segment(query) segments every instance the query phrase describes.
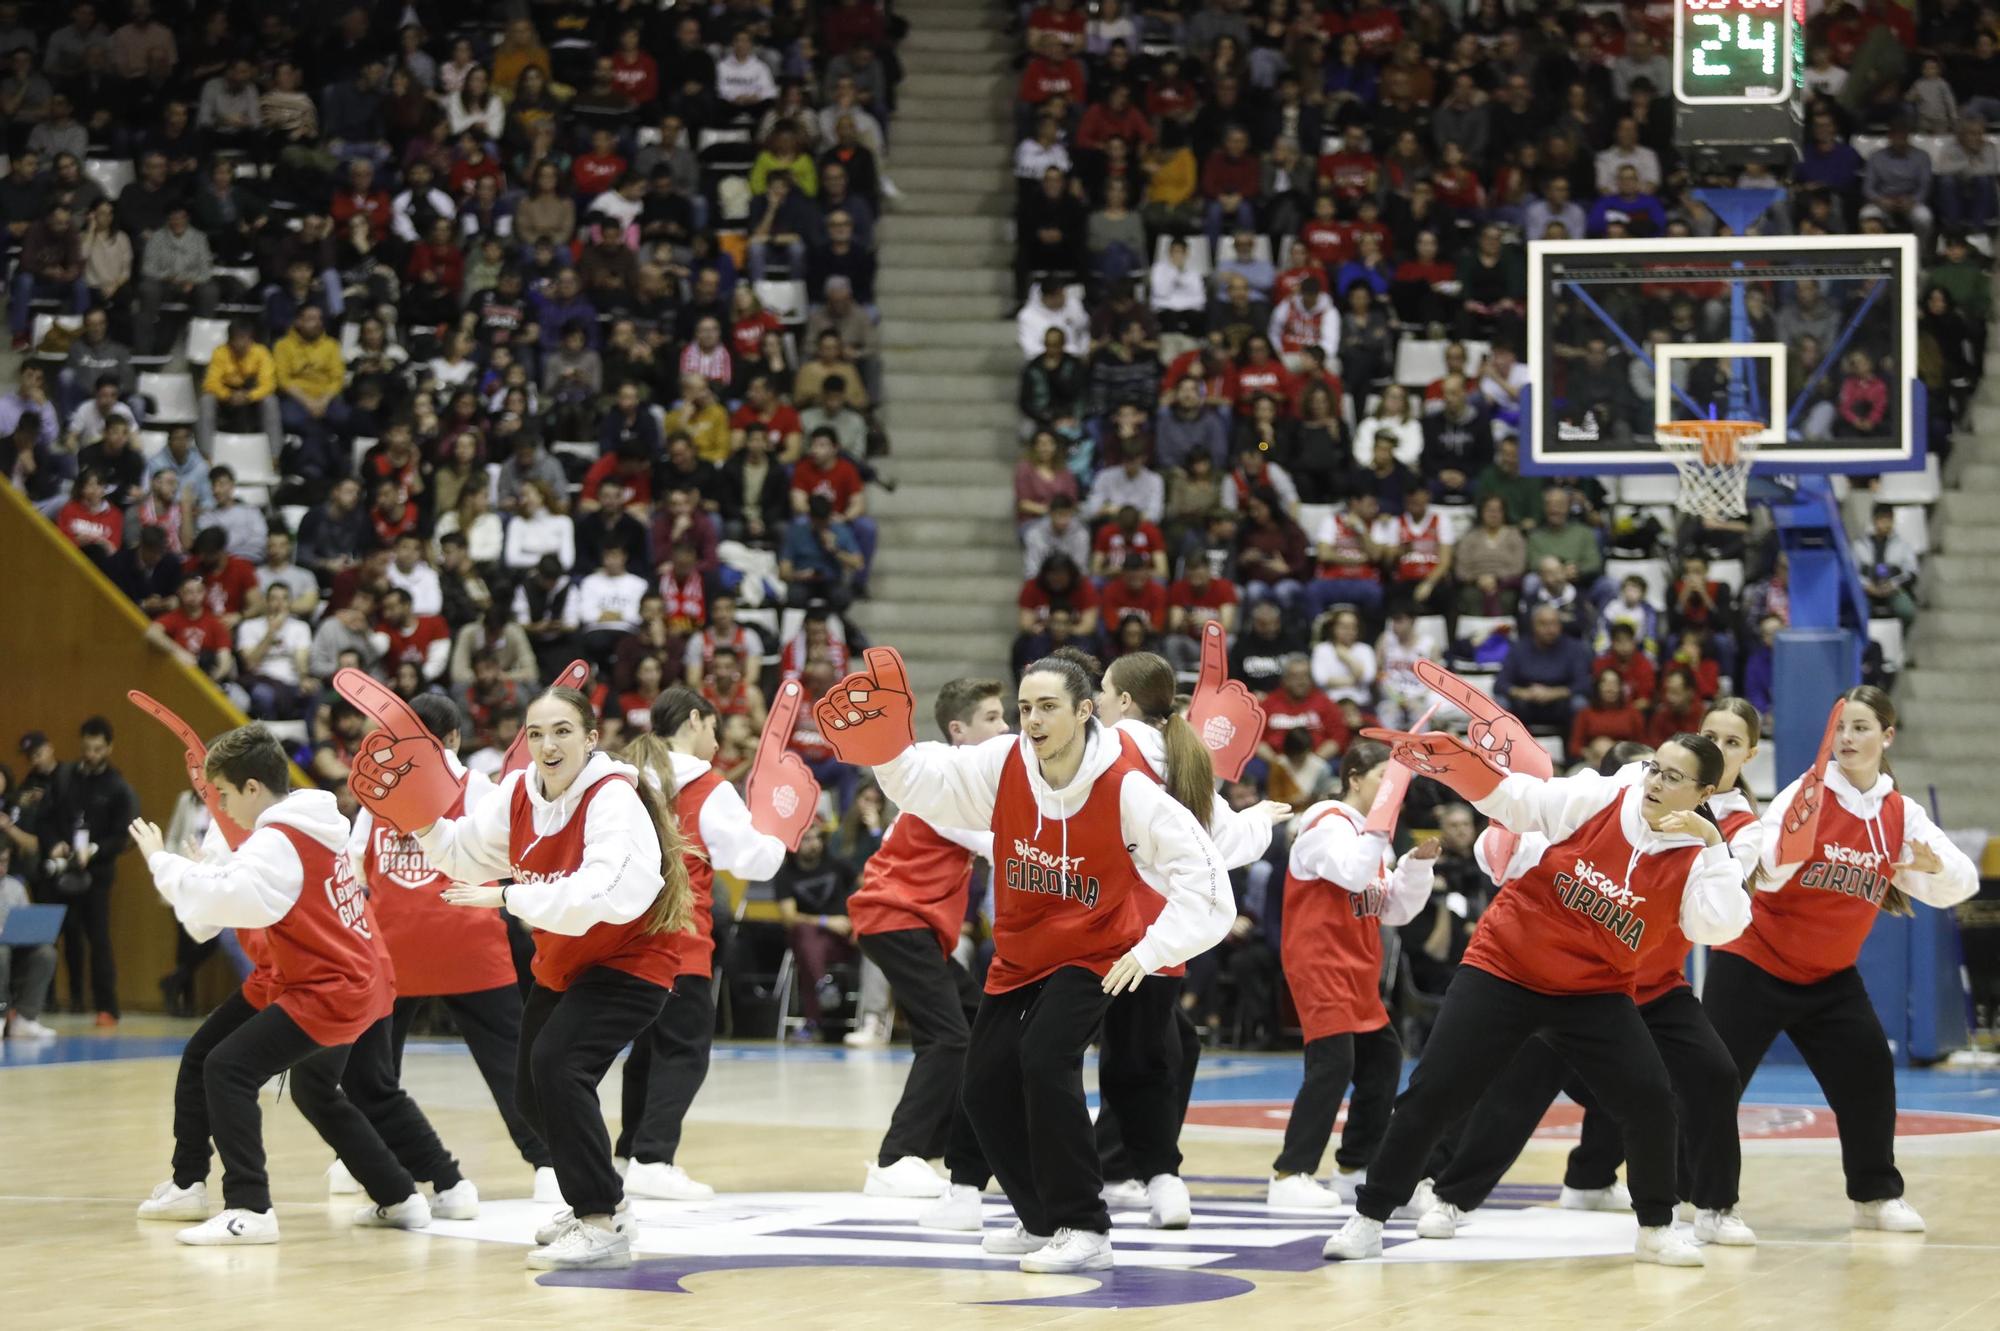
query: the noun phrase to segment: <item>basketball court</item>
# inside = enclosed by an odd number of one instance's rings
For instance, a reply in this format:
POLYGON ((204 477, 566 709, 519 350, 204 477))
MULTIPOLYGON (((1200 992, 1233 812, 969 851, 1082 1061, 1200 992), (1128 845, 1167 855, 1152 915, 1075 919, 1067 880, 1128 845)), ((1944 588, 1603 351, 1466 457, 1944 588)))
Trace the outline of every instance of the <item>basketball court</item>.
MULTIPOLYGON (((1710 1248, 1704 1271, 1634 1266, 1631 1216, 1560 1211, 1552 1204, 1576 1110, 1561 1102, 1492 1203, 1453 1241, 1418 1241, 1409 1222, 1392 1223, 1383 1261, 1346 1266, 1322 1261, 1319 1248, 1337 1221, 1267 1209, 1263 1187, 1300 1069, 1297 1055, 1215 1055, 1204 1060, 1182 1146, 1197 1208, 1193 1227, 1177 1234, 1147 1229, 1141 1213, 1116 1216, 1117 1267, 1101 1277, 1030 1276, 979 1252, 975 1237, 917 1229, 914 1202, 863 1198, 858 1185, 908 1068, 908 1054, 725 1043, 692 1113, 681 1161, 720 1192, 713 1203, 639 1203, 638 1260, 630 1270, 537 1275, 522 1268, 523 1244, 552 1208, 528 1202, 529 1181, 468 1055, 454 1042, 412 1042, 405 1080, 484 1195, 481 1217, 414 1232, 352 1229, 347 1218, 361 1199, 324 1196, 327 1152, 292 1106, 264 1096, 273 1188, 285 1240, 272 1248, 189 1249, 173 1242, 174 1225, 137 1221, 132 1208, 166 1172, 171 1091, 179 1046, 191 1024, 139 1017, 112 1036, 80 1035, 37 1050, 11 1041, 0 1055, 0 1118, 6 1141, 0 1191, 9 1326, 87 1329, 158 1325, 161 1318, 262 1319, 281 1308, 290 1324, 654 1327, 1048 1327, 1129 1326, 1352 1326, 1641 1328, 1665 1325, 1976 1328, 2000 1316, 1991 1198, 2000 1181, 2000 1073, 1902 1072, 1899 1159, 1929 1235, 1851 1233, 1829 1114, 1802 1068, 1768 1065, 1746 1096, 1744 1210, 1763 1240, 1756 1250, 1710 1248)), ((989 1227, 1009 1218, 1003 1198, 987 1195, 989 1227)), ((605 1086, 615 1127, 617 1076, 605 1086)))

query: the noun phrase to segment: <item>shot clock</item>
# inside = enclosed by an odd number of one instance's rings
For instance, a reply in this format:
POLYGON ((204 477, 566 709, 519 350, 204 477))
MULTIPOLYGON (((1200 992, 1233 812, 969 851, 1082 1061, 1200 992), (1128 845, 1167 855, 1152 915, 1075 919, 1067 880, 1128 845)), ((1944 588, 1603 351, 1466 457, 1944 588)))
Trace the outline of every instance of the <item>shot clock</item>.
POLYGON ((1796 45, 1803 31, 1799 12, 1804 0, 1675 0, 1675 99, 1683 105, 1739 106, 1781 103, 1791 98, 1799 85, 1800 67, 1796 45))

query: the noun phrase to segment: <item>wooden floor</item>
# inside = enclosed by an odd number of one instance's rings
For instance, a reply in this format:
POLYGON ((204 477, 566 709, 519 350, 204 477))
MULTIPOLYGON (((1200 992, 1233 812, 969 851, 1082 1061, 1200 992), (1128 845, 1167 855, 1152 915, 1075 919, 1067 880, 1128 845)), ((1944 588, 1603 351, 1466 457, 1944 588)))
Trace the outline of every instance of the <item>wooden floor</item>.
MULTIPOLYGON (((546 1210, 523 1202, 530 1183, 468 1058, 453 1046, 412 1047, 405 1079, 489 1201, 483 1220, 419 1235, 350 1228, 354 1198, 330 1205, 321 1180, 329 1155, 288 1103, 265 1101, 273 1183, 285 1239, 275 1248, 189 1250, 173 1242, 174 1225, 136 1221, 132 1207, 166 1173, 176 1022, 129 1020, 114 1042, 82 1034, 45 1061, 25 1061, 10 1043, 0 1072, 0 1325, 81 1330, 175 1324, 386 1328, 454 1326, 990 1328, 1215 1326, 1223 1318, 1256 1327, 1524 1327, 1602 1331, 1656 1327, 1973 1329, 2000 1326, 2000 1129, 1909 1138, 1899 1150, 1911 1198, 1932 1223, 1928 1237, 1851 1233, 1832 1141, 1748 1142, 1744 1210, 1765 1241, 1754 1251, 1712 1249, 1703 1272, 1636 1267, 1625 1256, 1547 1257, 1545 1251, 1618 1253, 1629 1249, 1631 1217, 1579 1217, 1534 1203, 1560 1172, 1561 1146, 1536 1143, 1508 1182, 1508 1206, 1487 1208, 1488 1238, 1398 1246, 1385 1262, 1337 1267, 1316 1260, 1326 1223, 1265 1214, 1260 1191, 1276 1137, 1269 1126, 1191 1126, 1183 1143, 1197 1195, 1197 1225, 1179 1237, 1119 1227, 1119 1269, 1107 1280, 1026 1275, 910 1225, 914 1205, 859 1198, 861 1175, 908 1064, 898 1056, 724 1048, 689 1124, 681 1162, 726 1195, 711 1207, 644 1207, 647 1256, 629 1273, 539 1280, 521 1266, 524 1234, 546 1210)), ((1254 1099, 1297 1077, 1295 1058, 1224 1060, 1202 1083, 1198 1104, 1254 1099)), ((1968 1107, 2000 1115, 2000 1082, 1968 1084, 1968 1107)))

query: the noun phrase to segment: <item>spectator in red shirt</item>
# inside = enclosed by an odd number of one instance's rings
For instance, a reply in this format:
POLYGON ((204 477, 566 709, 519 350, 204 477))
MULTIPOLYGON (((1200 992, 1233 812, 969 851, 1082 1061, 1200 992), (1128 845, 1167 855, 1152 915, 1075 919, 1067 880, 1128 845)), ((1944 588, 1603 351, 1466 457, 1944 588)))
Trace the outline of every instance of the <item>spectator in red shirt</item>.
POLYGON ((655 101, 659 91, 658 63, 642 47, 643 30, 639 24, 627 24, 618 34, 616 50, 610 58, 613 84, 638 107, 645 108, 655 101))
POLYGON ((1374 191, 1379 181, 1379 161, 1370 151, 1365 128, 1351 124, 1345 131, 1342 145, 1339 151, 1318 158, 1318 174, 1323 188, 1330 188, 1336 199, 1354 202, 1374 191))
POLYGON ((368 223, 372 240, 379 242, 385 235, 392 219, 392 202, 387 192, 376 187, 374 164, 366 158, 358 157, 349 162, 347 187, 335 193, 330 206, 330 213, 341 234, 345 234, 349 223, 356 216, 364 217, 368 223))
POLYGON ((1204 385, 1203 401, 1211 407, 1227 412, 1236 396, 1236 370, 1224 336, 1221 332, 1210 333, 1202 346, 1179 355, 1170 363, 1161 385, 1161 407, 1170 406, 1174 390, 1182 379, 1194 377, 1204 385))
POLYGON ((1652 662, 1639 648, 1637 632, 1631 623, 1617 622, 1610 629, 1609 649, 1593 662, 1593 674, 1613 671, 1619 675, 1628 699, 1643 712, 1651 707, 1657 688, 1657 673, 1652 662))
POLYGON ((1122 139, 1135 151, 1151 144, 1155 137, 1150 123, 1143 112, 1132 103, 1130 85, 1121 83, 1110 86, 1104 101, 1092 104, 1084 114, 1075 137, 1075 147, 1090 151, 1102 151, 1111 139, 1122 139))
POLYGON ((1211 619, 1219 622, 1227 634, 1234 635, 1239 613, 1240 594, 1234 582, 1214 576, 1209 560, 1198 555, 1186 558, 1182 577, 1167 588, 1168 616, 1164 655, 1180 670, 1192 670, 1198 667, 1203 626, 1211 619))
POLYGON ((1135 553, 1145 556, 1152 568, 1153 576, 1164 579, 1168 572, 1165 536, 1153 522, 1143 520, 1137 508, 1126 504, 1118 510, 1113 521, 1099 528, 1092 546, 1092 574, 1106 579, 1125 567, 1128 557, 1135 553))
MULTIPOLYGON (((231 630, 208 606, 207 584, 199 573, 191 571, 182 579, 177 593, 178 604, 149 626, 146 635, 149 642, 190 666, 200 669, 218 682, 229 679, 234 673, 231 630)), ((209 529, 219 535, 219 529, 209 529)))
POLYGON ((382 617, 376 628, 387 635, 388 643, 380 668, 391 676, 399 665, 415 664, 426 681, 435 681, 441 677, 449 663, 452 644, 450 628, 441 616, 419 616, 409 593, 401 588, 392 586, 381 598, 382 617))
POLYGON ((1314 686, 1309 659, 1300 653, 1285 658, 1281 685, 1264 696, 1262 703, 1266 713, 1267 728, 1257 754, 1267 763, 1275 762, 1282 753, 1287 730, 1306 729, 1316 756, 1335 762, 1351 737, 1338 708, 1329 696, 1314 686))
POLYGON ((1373 0, 1363 0, 1363 6, 1347 16, 1347 31, 1355 35, 1365 56, 1380 62, 1401 42, 1404 30, 1402 20, 1395 11, 1373 0))
POLYGON ((1068 554, 1056 550, 1046 558, 1038 575, 1025 581, 1017 598, 1019 631, 1013 647, 1013 667, 1016 673, 1041 653, 1053 624, 1060 618, 1067 639, 1087 648, 1096 641, 1099 626, 1100 600, 1091 582, 1068 554))
POLYGON ((1043 40, 1025 67, 1017 88, 1016 102, 1027 108, 1039 108, 1051 98, 1060 96, 1073 105, 1084 102, 1086 87, 1085 73, 1081 62, 1064 54, 1061 40, 1051 34, 1043 40))
POLYGON ((1165 586, 1152 575, 1152 565, 1145 555, 1135 552, 1127 555, 1118 578, 1107 584, 1101 595, 1100 601, 1103 619, 1115 629, 1128 615, 1144 619, 1150 633, 1163 633, 1168 623, 1168 595, 1165 586))
POLYGON ((576 158, 572 168, 572 175, 580 203, 585 204, 599 194, 613 188, 626 173, 628 166, 626 159, 617 151, 615 134, 610 128, 600 127, 592 130, 592 150, 576 158))
POLYGON ((803 516, 812 495, 824 495, 832 505, 836 516, 851 521, 865 512, 864 483, 853 463, 839 453, 837 437, 829 427, 814 430, 805 455, 792 469, 791 498, 794 512, 803 516))
POLYGON ((384 478, 375 485, 374 502, 367 514, 380 546, 392 546, 398 537, 418 528, 420 516, 415 500, 406 498, 401 486, 396 480, 384 478))
POLYGON ((1045 45, 1053 38, 1057 48, 1065 55, 1081 55, 1086 40, 1086 18, 1084 13, 1073 5, 1072 0, 1049 0, 1033 9, 1028 20, 1028 37, 1031 45, 1045 45))
MULTIPOLYGON (((770 455, 783 463, 798 457, 802 441, 802 425, 798 412, 773 392, 768 376, 760 374, 750 379, 743 403, 730 418, 732 434, 732 453, 745 447, 748 435, 754 431, 765 436, 770 455)), ((852 464, 837 456, 837 463, 846 463, 852 470, 852 464)))
POLYGON ((1582 760, 1595 768, 1612 745, 1621 741, 1647 742, 1648 728, 1646 716, 1628 696, 1623 678, 1615 668, 1603 668, 1596 673, 1590 703, 1576 713, 1569 737, 1567 755, 1572 762, 1582 760))
POLYGON ((1226 224, 1231 231, 1256 229, 1255 204, 1261 193, 1262 161, 1251 152, 1248 132, 1242 126, 1231 126, 1224 133, 1222 146, 1210 152, 1201 172, 1200 190, 1206 202, 1206 234, 1212 252, 1226 224))
POLYGON ((220 527, 210 527, 198 532, 193 547, 193 569, 203 580, 207 606, 231 632, 245 614, 255 614, 261 605, 261 594, 255 568, 246 560, 228 553, 226 532, 220 527))
POLYGON ((123 544, 124 514, 108 501, 103 475, 93 469, 85 469, 73 484, 71 498, 58 513, 55 524, 69 540, 102 568, 123 544))
POLYGON ((1646 740, 1656 748, 1677 733, 1699 730, 1705 708, 1696 690, 1692 675, 1681 665, 1669 667, 1661 679, 1660 689, 1652 715, 1646 740))

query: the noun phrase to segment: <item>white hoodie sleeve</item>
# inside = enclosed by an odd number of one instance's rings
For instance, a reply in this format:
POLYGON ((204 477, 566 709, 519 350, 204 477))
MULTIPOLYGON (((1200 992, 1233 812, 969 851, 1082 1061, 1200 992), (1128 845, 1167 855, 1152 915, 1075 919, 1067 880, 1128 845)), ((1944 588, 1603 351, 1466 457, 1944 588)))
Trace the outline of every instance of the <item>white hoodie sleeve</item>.
MULTIPOLYGON (((1781 865, 1777 862, 1780 840, 1789 810, 1799 791, 1800 781, 1795 780, 1784 788, 1764 809, 1759 819, 1762 841, 1759 851, 1759 861, 1767 873, 1758 890, 1774 892, 1783 888, 1800 868, 1800 864, 1781 865)), ((1821 798, 1832 798, 1831 792, 1826 792, 1821 798)))
POLYGON ((995 737, 973 746, 952 746, 937 742, 917 743, 887 763, 872 768, 885 795, 901 810, 914 814, 940 829, 948 826, 974 830, 990 829, 1002 769, 1020 738, 1010 734, 995 737))
POLYGON ((1508 775, 1492 793, 1474 804, 1482 813, 1518 834, 1539 832, 1558 843, 1623 793, 1624 787, 1616 781, 1587 772, 1575 776, 1543 780, 1521 774, 1508 775))
POLYGON ((1979 888, 1978 871, 1971 859, 1937 827, 1921 805, 1906 796, 1900 796, 1904 806, 1904 839, 1906 850, 1910 842, 1919 842, 1934 852, 1942 863, 1940 871, 1932 875, 1904 868, 1898 882, 1910 896, 1934 907, 1949 908, 1974 896, 1979 888))
POLYGON ((1715 945, 1732 941, 1746 929, 1751 919, 1751 895, 1746 889, 1743 870, 1728 844, 1720 844, 1702 848, 1684 886, 1679 913, 1680 928, 1691 942, 1715 945))
POLYGON ((1384 926, 1397 927, 1412 921, 1429 900, 1433 888, 1435 858, 1418 858, 1414 849, 1402 856, 1390 878, 1389 885, 1390 891, 1379 920, 1384 926))
POLYGON ((1321 817, 1294 840, 1289 857, 1289 869, 1297 878, 1327 881, 1351 893, 1362 893, 1375 881, 1390 843, 1386 834, 1360 831, 1337 809, 1321 817))
POLYGON ((299 899, 304 883, 304 869, 296 850, 287 836, 268 826, 253 832, 234 853, 218 860, 194 861, 164 850, 151 854, 147 864, 158 890, 198 942, 226 928, 264 928, 282 921, 299 899))
POLYGON ((352 824, 352 830, 344 852, 348 857, 356 881, 365 884, 368 846, 372 836, 373 812, 363 805, 357 812, 352 824))
POLYGON ((1147 774, 1128 771, 1119 788, 1121 830, 1136 865, 1165 898, 1165 907, 1132 951, 1149 974, 1186 961, 1221 942, 1236 917, 1233 893, 1216 847, 1190 813, 1147 774))
POLYGON ((1218 795, 1212 808, 1208 830, 1226 869, 1233 869, 1251 864, 1264 856, 1268 850, 1273 836, 1273 823, 1258 805, 1242 812, 1232 808, 1218 795))
POLYGON ((1758 868, 1761 863, 1765 845, 1769 837, 1763 821, 1759 818, 1746 824, 1728 842, 1728 847, 1746 883, 1758 868))
POLYGON ((932 830, 945 840, 966 850, 991 863, 993 859, 994 838, 991 831, 977 831, 932 825, 932 830))
POLYGON ((528 779, 527 770, 504 777, 494 794, 482 800, 475 808, 468 797, 466 813, 455 819, 442 819, 416 837, 430 863, 444 875, 459 883, 485 884, 512 877, 512 867, 509 851, 509 826, 512 790, 510 782, 528 779))
MULTIPOLYGON (((652 905, 662 886, 659 841, 651 819, 635 788, 621 781, 593 795, 586 811, 583 860, 575 872, 539 883, 517 883, 505 889, 505 908, 530 926, 563 935, 578 936, 600 923, 625 924, 639 917, 652 905)), ((489 800, 487 809, 502 802, 489 800)))
POLYGON ((757 831, 752 824, 749 811, 736 789, 725 782, 716 786, 703 803, 699 817, 699 831, 715 869, 731 873, 749 882, 767 882, 782 865, 787 849, 780 839, 757 831))

